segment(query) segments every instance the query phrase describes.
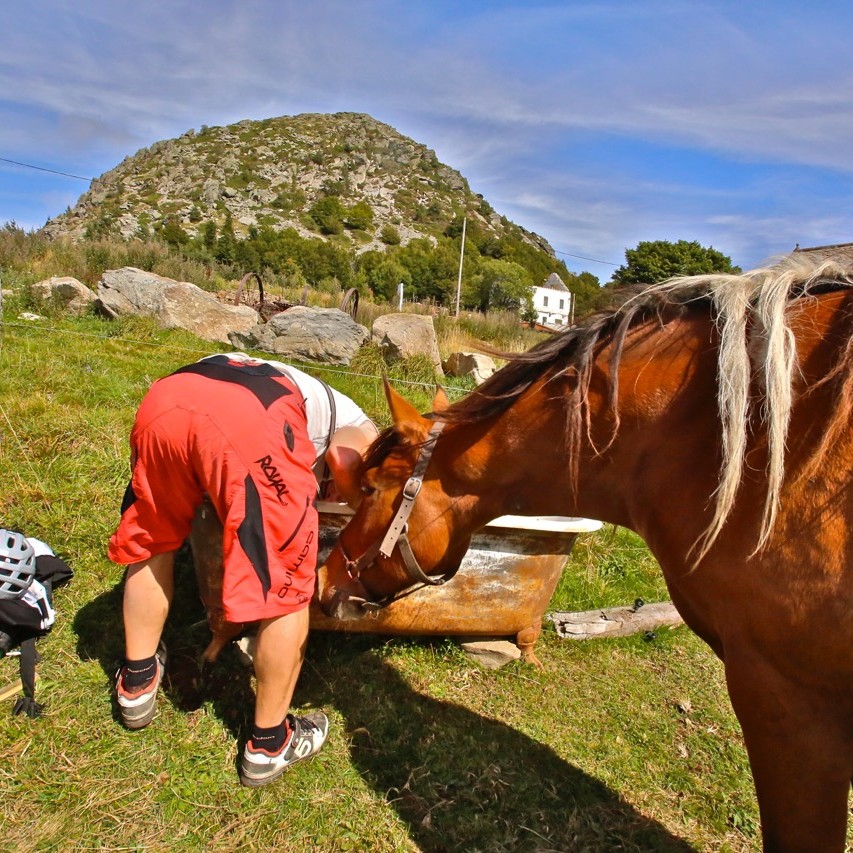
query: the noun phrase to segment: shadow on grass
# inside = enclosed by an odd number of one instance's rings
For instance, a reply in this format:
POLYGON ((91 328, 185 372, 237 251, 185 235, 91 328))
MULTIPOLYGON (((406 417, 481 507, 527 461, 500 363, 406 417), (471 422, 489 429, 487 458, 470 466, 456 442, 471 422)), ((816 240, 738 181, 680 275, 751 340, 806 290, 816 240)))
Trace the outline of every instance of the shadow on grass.
MULTIPOLYGON (((516 851, 591 851, 652 851, 687 853, 695 849, 634 809, 614 791, 559 756, 553 749, 502 723, 455 704, 417 693, 382 655, 388 639, 372 635, 346 635, 314 631, 295 697, 296 703, 336 709, 344 718, 353 764, 367 784, 395 810, 420 849, 432 853, 461 850, 516 851)), ((202 673, 197 661, 209 638, 189 558, 178 555, 174 603, 163 636, 170 652, 164 689, 174 708, 189 712, 206 702, 239 743, 248 736, 254 702, 249 673, 230 646, 215 665, 202 673)), ((121 583, 80 608, 73 621, 80 658, 99 661, 105 673, 104 689, 109 691, 122 648, 121 583)), ((331 737, 344 736, 333 729, 331 737)))
POLYGON ((366 782, 397 811, 419 848, 430 852, 464 850, 517 851, 690 851, 694 848, 642 815, 611 789, 566 761, 547 746, 502 723, 455 704, 416 693, 390 664, 383 660, 375 637, 313 633, 296 698, 301 702, 336 708, 345 717, 352 761, 366 782))
MULTIPOLYGON (((254 705, 250 671, 239 659, 233 647, 229 645, 215 664, 201 668, 200 657, 210 638, 204 611, 198 596, 193 566, 188 552, 184 549, 176 556, 175 589, 173 602, 163 635, 168 654, 166 673, 162 690, 175 708, 185 712, 196 710, 205 702, 210 702, 214 713, 228 729, 232 736, 241 742, 248 737, 254 705)), ((112 691, 113 679, 123 653, 122 599, 123 580, 112 589, 103 593, 82 607, 74 617, 73 628, 77 636, 77 653, 83 660, 98 660, 106 676, 104 690, 112 691)), ((113 698, 113 718, 119 723, 117 704, 113 698)))

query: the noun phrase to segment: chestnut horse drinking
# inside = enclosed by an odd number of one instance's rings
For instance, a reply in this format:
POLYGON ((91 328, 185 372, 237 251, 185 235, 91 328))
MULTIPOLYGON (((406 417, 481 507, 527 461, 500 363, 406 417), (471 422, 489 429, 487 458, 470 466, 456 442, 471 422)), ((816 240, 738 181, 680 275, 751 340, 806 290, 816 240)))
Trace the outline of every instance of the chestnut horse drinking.
POLYGON ((337 619, 357 619, 415 583, 448 579, 464 554, 473 531, 502 514, 588 516, 628 527, 642 536, 663 569, 671 596, 686 622, 723 660, 731 702, 742 726, 758 798, 766 851, 844 850, 847 808, 853 767, 853 435, 853 265, 814 262, 795 255, 777 265, 741 275, 688 277, 651 287, 612 312, 601 313, 518 356, 466 398, 424 417, 385 384, 394 425, 375 440, 361 469, 357 510, 317 578, 322 608, 337 619))

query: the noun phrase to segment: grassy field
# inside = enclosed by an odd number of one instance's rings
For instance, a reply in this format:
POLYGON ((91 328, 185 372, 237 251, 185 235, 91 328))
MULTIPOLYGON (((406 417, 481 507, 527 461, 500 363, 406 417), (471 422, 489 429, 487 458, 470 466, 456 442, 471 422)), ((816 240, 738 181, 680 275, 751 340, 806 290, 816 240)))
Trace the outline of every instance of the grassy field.
MULTIPOLYGON (((47 702, 46 716, 36 721, 11 716, 11 701, 0 706, 0 841, 4 850, 272 849, 286 851, 745 851, 759 848, 756 806, 738 726, 729 707, 720 664, 686 628, 618 640, 567 642, 546 628, 537 648, 542 670, 518 663, 490 672, 470 661, 451 639, 427 640, 313 632, 295 699, 300 708, 324 707, 333 722, 328 746, 318 757, 264 790, 241 789, 235 767, 253 707, 250 676, 231 649, 209 672, 200 673, 195 660, 208 639, 187 559, 181 561, 176 603, 165 633, 171 656, 166 688, 154 724, 140 732, 128 732, 118 724, 109 686, 121 648, 120 610, 122 570, 105 559, 105 549, 128 474, 127 438, 136 406, 151 380, 218 348, 186 335, 159 331, 146 321, 53 320, 22 322, 11 303, 0 331, 0 523, 45 540, 76 569, 75 579, 55 595, 59 616, 53 633, 43 640, 37 697, 47 702)), ((667 598, 658 569, 642 543, 628 531, 609 529, 580 537, 551 607, 573 610, 667 598)), ((322 374, 386 423, 382 390, 367 356, 358 370, 322 374)), ((427 409, 431 392, 410 375, 399 375, 401 391, 427 409)), ((18 676, 15 660, 0 660, 0 687, 18 676)))

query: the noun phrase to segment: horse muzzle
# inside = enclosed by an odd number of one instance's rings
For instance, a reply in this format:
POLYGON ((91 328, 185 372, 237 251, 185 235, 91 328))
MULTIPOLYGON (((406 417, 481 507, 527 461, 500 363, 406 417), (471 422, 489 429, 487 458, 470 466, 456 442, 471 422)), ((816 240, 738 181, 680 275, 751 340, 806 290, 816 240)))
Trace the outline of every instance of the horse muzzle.
POLYGON ((329 564, 318 567, 315 600, 324 615, 337 620, 350 621, 361 618, 379 607, 370 607, 369 594, 358 580, 334 570, 329 564))
POLYGON ((337 589, 326 599, 321 601, 320 607, 324 614, 329 617, 341 621, 352 621, 360 619, 381 609, 383 604, 371 601, 363 597, 343 589, 337 589))

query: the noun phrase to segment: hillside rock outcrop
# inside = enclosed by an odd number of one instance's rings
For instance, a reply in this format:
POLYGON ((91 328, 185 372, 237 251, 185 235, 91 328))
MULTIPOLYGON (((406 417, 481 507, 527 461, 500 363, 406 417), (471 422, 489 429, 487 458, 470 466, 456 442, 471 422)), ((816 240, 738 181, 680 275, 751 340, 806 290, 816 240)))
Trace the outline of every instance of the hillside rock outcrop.
POLYGON ((285 360, 289 358, 336 365, 348 365, 358 350, 369 338, 369 332, 365 327, 357 323, 346 313, 338 309, 315 308, 307 306, 293 306, 285 311, 274 315, 267 322, 243 331, 235 331, 229 337, 231 343, 238 349, 256 349, 277 354, 285 360))
POLYGON ((401 313, 382 315, 374 321, 372 332, 372 340, 379 345, 386 361, 391 362, 408 358, 417 355, 423 355, 430 359, 438 375, 443 375, 442 364, 432 316, 401 313))
POLYGON ((161 141, 128 157, 95 180, 72 209, 50 220, 42 230, 47 236, 80 239, 99 236, 146 237, 158 232, 196 236, 207 223, 232 228, 239 239, 252 228, 293 229, 301 236, 348 242, 357 252, 386 248, 384 229, 391 228, 403 246, 417 237, 433 241, 463 214, 486 236, 496 239, 511 235, 554 256, 546 241, 499 216, 482 196, 474 193, 461 173, 439 161, 434 151, 365 114, 344 112, 333 114, 303 114, 187 131, 178 138, 161 141), (318 214, 319 203, 332 206, 322 215, 318 214))
POLYGON ((229 342, 229 332, 249 330, 259 322, 259 314, 253 309, 244 305, 227 305, 192 283, 180 282, 131 267, 105 271, 98 283, 97 306, 100 311, 111 318, 128 315, 153 316, 163 328, 182 328, 208 341, 229 342))

